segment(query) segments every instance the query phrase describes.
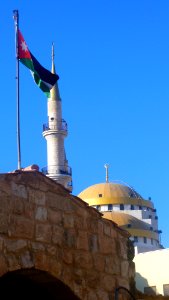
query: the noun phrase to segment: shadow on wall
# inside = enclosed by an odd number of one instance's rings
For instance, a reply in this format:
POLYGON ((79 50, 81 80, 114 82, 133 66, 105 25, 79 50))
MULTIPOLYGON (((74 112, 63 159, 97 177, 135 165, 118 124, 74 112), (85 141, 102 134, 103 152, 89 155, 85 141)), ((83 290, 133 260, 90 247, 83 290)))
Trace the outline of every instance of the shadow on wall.
POLYGON ((137 280, 136 291, 135 295, 136 299, 141 300, 169 300, 169 296, 156 295, 155 291, 155 287, 150 287, 149 288, 147 279, 141 276, 139 272, 138 274, 137 271, 135 275, 135 280, 137 280), (143 287, 139 290, 139 286, 143 287), (146 289, 144 290, 144 287, 148 289, 146 289), (141 289, 142 291, 140 291, 141 289), (144 292, 142 292, 143 290, 144 292))
POLYGON ((0 293, 4 298, 2 299, 12 299, 23 300, 38 299, 43 300, 43 299, 47 300, 52 300, 56 299, 61 300, 79 300, 79 298, 72 292, 70 288, 54 277, 43 271, 32 269, 23 270, 13 271, 6 274, 0 277, 0 293))
POLYGON ((139 290, 144 293, 144 288, 149 286, 148 283, 147 279, 143 277, 142 277, 140 273, 136 272, 135 275, 136 286, 137 290, 139 290))

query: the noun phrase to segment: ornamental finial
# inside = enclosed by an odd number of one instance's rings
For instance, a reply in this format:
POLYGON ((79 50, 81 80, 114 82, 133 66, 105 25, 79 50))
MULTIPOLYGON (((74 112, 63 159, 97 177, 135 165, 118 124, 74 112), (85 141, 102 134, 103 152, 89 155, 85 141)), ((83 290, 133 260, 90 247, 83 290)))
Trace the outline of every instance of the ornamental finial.
POLYGON ((106 163, 104 166, 106 169, 106 182, 109 182, 109 178, 108 173, 109 164, 106 163))

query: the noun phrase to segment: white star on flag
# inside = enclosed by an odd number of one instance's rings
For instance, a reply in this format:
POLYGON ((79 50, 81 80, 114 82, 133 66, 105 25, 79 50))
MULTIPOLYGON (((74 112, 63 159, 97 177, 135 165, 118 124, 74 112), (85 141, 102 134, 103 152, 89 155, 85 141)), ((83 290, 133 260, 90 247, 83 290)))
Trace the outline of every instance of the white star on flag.
POLYGON ((23 51, 27 52, 28 50, 28 48, 24 40, 23 42, 22 40, 21 45, 22 51, 23 51))

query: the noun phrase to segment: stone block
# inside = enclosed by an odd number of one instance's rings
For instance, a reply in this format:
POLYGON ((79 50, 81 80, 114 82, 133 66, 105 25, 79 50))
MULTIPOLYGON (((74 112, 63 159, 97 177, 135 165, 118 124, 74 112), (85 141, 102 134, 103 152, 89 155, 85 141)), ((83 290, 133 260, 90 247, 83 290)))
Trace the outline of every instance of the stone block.
POLYGON ((113 243, 112 239, 106 236, 99 236, 98 240, 99 244, 99 249, 101 253, 105 254, 109 254, 114 252, 113 249, 113 243))
POLYGON ((8 231, 8 215, 6 214, 0 213, 0 233, 3 234, 7 233, 8 231))
POLYGON ((98 298, 98 300, 110 300, 109 294, 102 289, 98 289, 96 293, 98 298))
POLYGON ((47 243, 51 242, 52 230, 52 229, 51 225, 47 224, 37 224, 36 226, 36 230, 35 237, 36 241, 47 242, 47 243))
POLYGON ((112 255, 108 255, 110 256, 106 256, 105 261, 105 272, 109 274, 116 275, 120 275, 120 258, 119 260, 118 256, 112 255))
POLYGON ((63 225, 63 223, 62 212, 60 211, 55 210, 51 209, 48 209, 48 219, 50 223, 54 224, 63 225))
POLYGON ((8 271, 12 271, 20 269, 21 267, 19 259, 19 257, 15 255, 10 253, 11 254, 7 254, 6 257, 8 264, 8 271))
POLYGON ((85 273, 86 283, 88 287, 93 288, 94 291, 99 285, 100 287, 100 282, 102 279, 99 272, 97 272, 94 268, 91 270, 86 270, 85 273))
POLYGON ((87 295, 87 300, 98 300, 98 298, 95 290, 91 289, 92 290, 88 290, 87 295))
POLYGON ((45 247, 43 243, 37 242, 31 242, 31 247, 33 250, 34 251, 44 251, 45 249, 45 247))
MULTIPOLYGON (((129 262, 127 261, 121 261, 121 276, 127 278, 129 277, 129 262)), ((119 264, 120 266, 120 261, 119 264)))
POLYGON ((41 252, 35 252, 34 255, 34 260, 35 268, 41 270, 49 271, 48 260, 48 258, 45 253, 40 251, 41 252))
POLYGON ((111 224, 107 224, 109 223, 105 224, 104 225, 103 229, 104 227, 103 231, 104 229, 104 234, 108 236, 111 236, 111 224))
POLYGON ((55 246, 51 245, 50 245, 46 247, 46 250, 48 254, 52 256, 56 256, 57 250, 55 246))
POLYGON ((25 250, 25 252, 21 254, 20 259, 22 268, 30 268, 34 267, 34 263, 33 256, 31 252, 27 250, 26 252, 25 250))
POLYGON ((0 197, 0 213, 7 213, 9 210, 9 202, 10 204, 9 197, 7 196, 2 196, 4 197, 0 197))
POLYGON ((78 229, 77 230, 83 229, 81 230, 87 230, 87 222, 85 217, 83 216, 79 217, 81 216, 74 215, 74 227, 78 229))
POLYGON ((60 196, 53 193, 49 192, 46 195, 46 203, 47 207, 59 210, 63 210, 64 204, 63 204, 61 196, 60 196))
POLYGON ((43 206, 46 204, 46 196, 45 192, 28 188, 27 191, 28 189, 29 197, 29 202, 32 203, 43 206))
POLYGON ((95 234, 91 235, 90 235, 88 239, 89 239, 89 250, 94 253, 98 252, 98 236, 95 234))
POLYGON ((17 184, 13 181, 12 180, 11 185, 12 193, 16 196, 26 199, 28 198, 28 195, 27 190, 25 186, 21 184, 17 184))
POLYGON ((63 261, 67 264, 72 264, 73 262, 73 255, 71 251, 63 250, 63 261))
POLYGON ((66 247, 73 248, 77 248, 77 242, 76 231, 73 229, 65 229, 64 232, 64 246, 66 247))
POLYGON ((22 215, 24 212, 24 204, 23 199, 18 197, 14 197, 14 199, 12 199, 11 203, 13 207, 13 213, 15 214, 22 215))
POLYGON ((73 228, 74 226, 74 215, 70 214, 64 214, 63 222, 64 228, 73 228))
POLYGON ((101 286, 105 291, 110 292, 114 291, 115 285, 115 278, 111 275, 107 274, 103 274, 102 277, 101 286))
POLYGON ((36 208, 35 215, 35 219, 41 221, 46 221, 47 219, 47 211, 46 207, 45 207, 40 206, 36 208))
POLYGON ((6 250, 9 252, 13 252, 15 253, 21 250, 22 250, 28 246, 28 244, 26 240, 22 240, 18 239, 16 240, 6 240, 5 243, 6 250))
POLYGON ((88 250, 89 250, 89 248, 88 235, 86 231, 79 230, 77 236, 77 249, 88 250))
POLYGON ((80 267, 86 269, 92 269, 93 267, 93 263, 91 255, 87 252, 83 252, 85 251, 81 252, 76 252, 75 256, 74 257, 75 266, 78 267, 80 267))
POLYGON ((64 228, 60 226, 54 225, 53 227, 52 238, 52 242, 57 245, 61 245, 59 246, 63 245, 64 239, 64 228))
POLYGON ((14 237, 19 237, 20 239, 24 238, 28 238, 32 239, 34 235, 34 221, 29 220, 21 216, 13 216, 15 217, 11 218, 11 222, 10 223, 8 233, 9 231, 9 236, 14 237))
POLYGON ((93 257, 94 268, 98 271, 100 272, 104 272, 105 268, 105 256, 100 254, 95 254, 93 257))
POLYGON ((88 231, 90 231, 92 233, 98 233, 99 229, 98 231, 98 221, 99 220, 95 219, 88 218, 87 223, 88 227, 88 231))
POLYGON ((123 278, 119 276, 117 278, 117 286, 121 286, 127 288, 125 289, 130 289, 129 285, 129 281, 128 278, 123 278))

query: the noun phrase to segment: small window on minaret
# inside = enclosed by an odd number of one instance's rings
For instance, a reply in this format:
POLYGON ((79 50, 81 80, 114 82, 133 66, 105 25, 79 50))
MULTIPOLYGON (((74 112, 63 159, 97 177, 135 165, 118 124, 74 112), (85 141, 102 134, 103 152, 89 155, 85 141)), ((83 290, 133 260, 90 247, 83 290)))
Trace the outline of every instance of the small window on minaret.
POLYGON ((102 194, 100 194, 97 196, 102 197, 102 194))
POLYGON ((55 119, 52 117, 51 120, 52 121, 55 119))

